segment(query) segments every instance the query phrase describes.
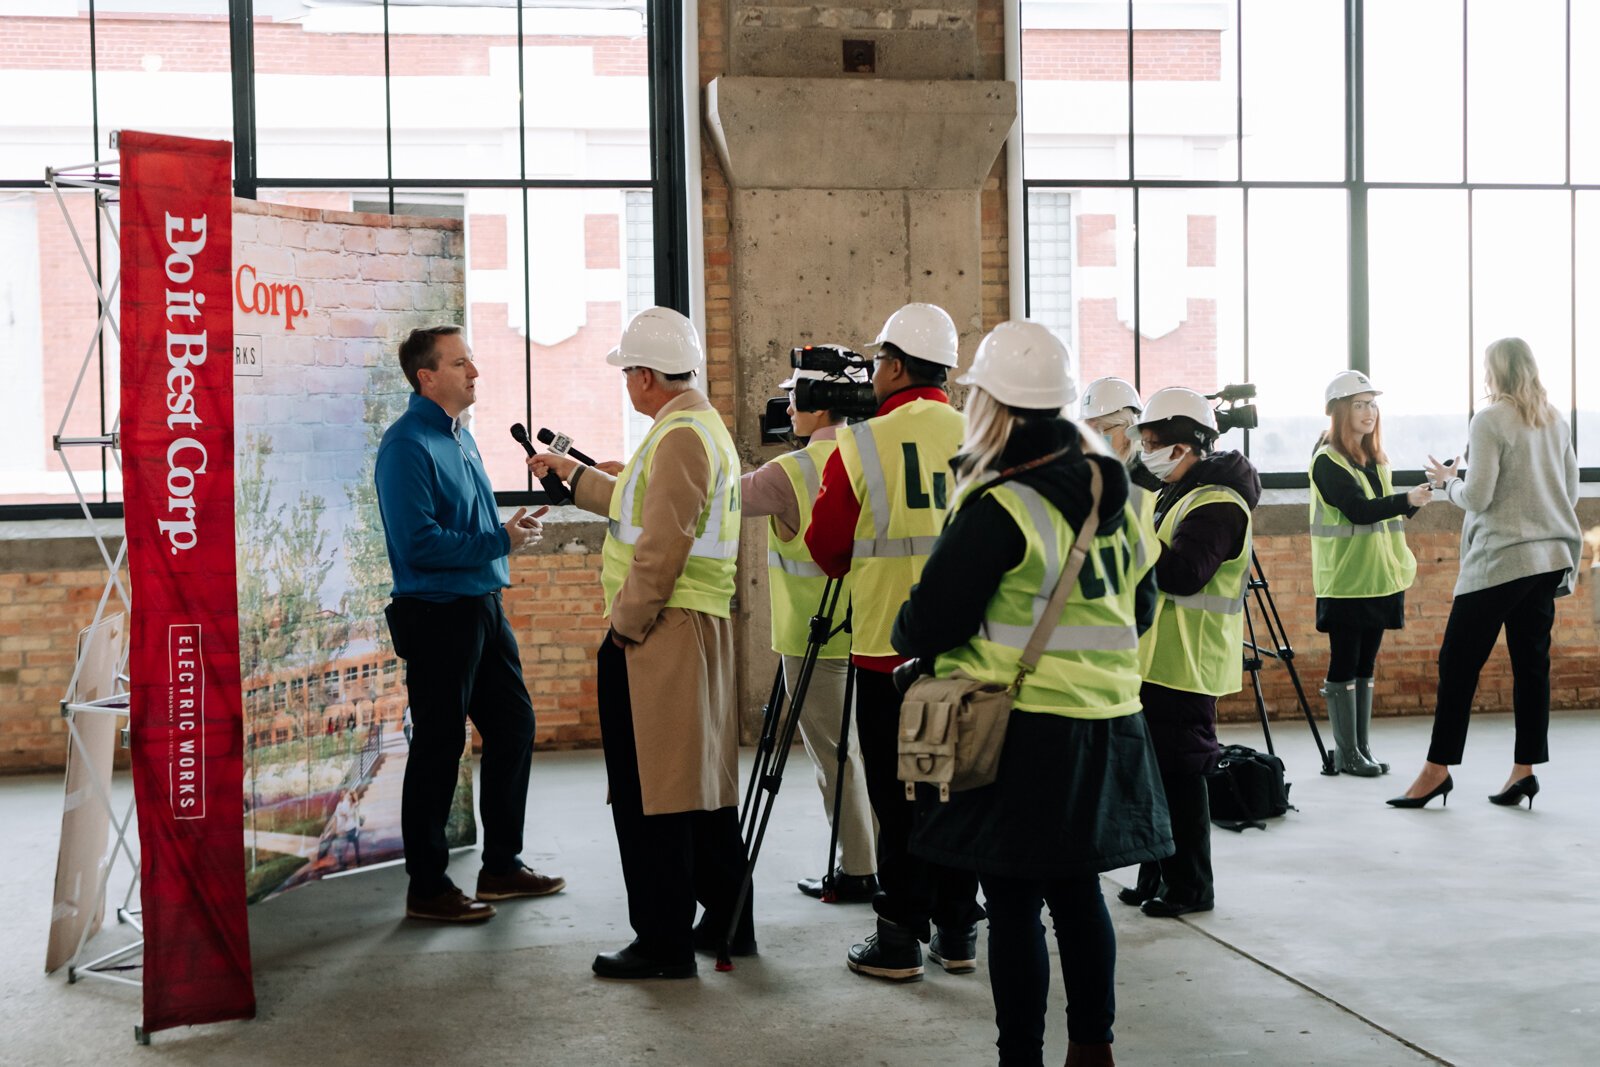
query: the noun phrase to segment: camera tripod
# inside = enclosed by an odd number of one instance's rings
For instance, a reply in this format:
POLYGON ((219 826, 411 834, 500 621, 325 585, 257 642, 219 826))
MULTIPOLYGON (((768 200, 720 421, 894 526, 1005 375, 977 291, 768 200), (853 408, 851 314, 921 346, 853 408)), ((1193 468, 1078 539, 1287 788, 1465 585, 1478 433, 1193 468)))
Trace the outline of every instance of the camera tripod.
MULTIPOLYGON (((788 691, 781 657, 768 700, 763 709, 762 728, 740 815, 740 829, 747 859, 744 874, 731 913, 729 926, 720 942, 716 970, 732 970, 728 949, 752 885, 753 874, 786 766, 814 670, 821 651, 828 641, 850 627, 848 604, 844 620, 835 627, 833 623, 843 585, 839 579, 828 578, 816 613, 810 619, 807 646, 796 675, 792 693, 788 691)), ((834 856, 837 848, 845 766, 848 758, 855 674, 853 663, 847 670, 837 756, 838 768, 832 802, 831 829, 821 899, 827 903, 836 900, 834 856)))
POLYGON ((1275 754, 1260 677, 1265 658, 1277 659, 1286 666, 1295 690, 1299 707, 1305 718, 1321 757, 1321 774, 1329 776, 1338 774, 1333 757, 1324 744, 1295 665, 1295 652, 1289 641, 1259 557, 1252 545, 1250 571, 1247 577, 1244 605, 1247 632, 1244 644, 1244 670, 1250 674, 1256 708, 1269 754, 1275 754), (1260 614, 1262 629, 1271 647, 1263 647, 1258 637, 1255 617, 1260 614))

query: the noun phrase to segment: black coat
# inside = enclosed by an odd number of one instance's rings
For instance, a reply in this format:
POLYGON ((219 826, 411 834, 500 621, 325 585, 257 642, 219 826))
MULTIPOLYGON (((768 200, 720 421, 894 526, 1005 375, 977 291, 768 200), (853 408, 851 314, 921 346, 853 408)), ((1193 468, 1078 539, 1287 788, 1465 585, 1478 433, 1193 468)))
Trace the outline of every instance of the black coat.
MULTIPOLYGON (((1248 524, 1245 517, 1232 504, 1213 504, 1191 509, 1174 529, 1171 544, 1163 547, 1154 572, 1161 590, 1174 596, 1195 595, 1208 584, 1220 566, 1240 553, 1248 524)), ((1170 775, 1208 774, 1220 755, 1215 729, 1216 697, 1145 683, 1140 693, 1162 773, 1170 775)), ((1254 466, 1239 452, 1230 451, 1208 455, 1195 464, 1181 481, 1163 489, 1156 507, 1157 525, 1181 499, 1200 486, 1219 485, 1234 489, 1252 510, 1260 499, 1261 484, 1254 466)))
MULTIPOLYGON (((915 854, 949 866, 1003 876, 1051 878, 1104 871, 1172 854, 1168 814, 1143 714, 1093 721, 1013 710, 995 784, 955 794, 942 804, 930 789, 919 790, 918 817, 910 845, 915 854)), ((931 552, 920 581, 897 616, 892 638, 898 652, 928 660, 967 642, 977 631, 1002 576, 1023 558, 1026 538, 1004 507, 980 496, 954 515, 931 552)), ((1072 450, 1063 458, 1017 476, 1048 499, 1074 528, 1082 523, 1090 504, 1088 461, 1100 464, 1104 489, 1099 512, 1101 529, 1120 529, 1128 482, 1120 463, 1108 457, 1085 458, 1079 450, 1077 430, 1064 419, 1026 421, 1014 433, 1000 463, 1006 468, 1066 447, 1072 450)), ((1149 624, 1155 592, 1147 579, 1139 591, 1141 630, 1149 624)))

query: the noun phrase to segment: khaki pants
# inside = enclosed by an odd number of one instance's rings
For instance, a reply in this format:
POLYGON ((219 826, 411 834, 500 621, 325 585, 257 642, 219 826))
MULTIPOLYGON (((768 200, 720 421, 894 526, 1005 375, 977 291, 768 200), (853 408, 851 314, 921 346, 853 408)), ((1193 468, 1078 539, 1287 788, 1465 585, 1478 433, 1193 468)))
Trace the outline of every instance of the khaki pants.
MULTIPOLYGON (((831 819, 839 766, 837 752, 843 709, 848 660, 818 660, 813 670, 797 730, 814 765, 827 816, 831 819)), ((857 729, 852 720, 847 761, 844 766, 844 786, 840 803, 838 867, 845 874, 858 876, 876 873, 876 829, 861 764, 857 729)), ((782 663, 786 688, 793 691, 802 661, 800 657, 782 656, 782 663)))

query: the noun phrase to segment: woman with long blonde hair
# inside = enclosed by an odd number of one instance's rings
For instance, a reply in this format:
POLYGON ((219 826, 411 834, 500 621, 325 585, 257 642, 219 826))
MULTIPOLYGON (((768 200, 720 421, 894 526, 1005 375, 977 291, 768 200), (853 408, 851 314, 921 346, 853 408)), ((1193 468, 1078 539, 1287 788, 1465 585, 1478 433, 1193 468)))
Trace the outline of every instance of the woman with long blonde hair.
POLYGON ((1347 774, 1372 778, 1390 769, 1370 755, 1369 732, 1375 687, 1375 665, 1385 630, 1404 628, 1404 594, 1415 578, 1416 560, 1406 543, 1404 521, 1432 497, 1427 484, 1396 492, 1383 446, 1378 391, 1364 372, 1349 370, 1338 373, 1325 388, 1325 408, 1331 424, 1319 439, 1310 468, 1310 532, 1317 630, 1328 635, 1331 656, 1322 690, 1335 739, 1337 770, 1347 774))
POLYGON ((972 386, 949 518, 892 629, 894 649, 944 678, 958 674, 1016 688, 996 780, 990 786, 951 794, 945 803, 923 795, 910 849, 932 863, 976 872, 984 890, 989 926, 989 965, 1001 1065, 1041 1065, 1051 967, 1040 913, 1047 904, 1054 922, 1067 992, 1067 1064, 1111 1067, 1116 944, 1097 875, 1123 865, 1166 856, 1173 848, 1156 762, 1141 706, 1137 635, 1154 610, 1153 537, 1128 504, 1128 484, 1121 463, 1101 449, 1098 436, 1062 414, 1077 395, 1066 347, 1040 323, 1015 321, 1000 324, 982 341, 964 384, 972 386), (1018 677, 1024 649, 1065 570, 1078 532, 1093 518, 1091 549, 1069 591, 1057 626, 1034 669, 1018 677))
POLYGON ((1577 518, 1578 466, 1568 423, 1549 402, 1528 343, 1515 337, 1495 341, 1486 348, 1485 384, 1490 403, 1473 416, 1469 436, 1470 472, 1429 457, 1428 474, 1450 501, 1464 510, 1459 578, 1438 659, 1439 680, 1432 740, 1425 765, 1406 794, 1387 802, 1395 807, 1420 807, 1453 789, 1450 767, 1461 762, 1472 701, 1480 673, 1503 627, 1512 666, 1515 745, 1512 770, 1500 792, 1489 796, 1490 802, 1512 807, 1540 792, 1533 766, 1548 761, 1549 651, 1556 599, 1572 591, 1583 538, 1577 518))

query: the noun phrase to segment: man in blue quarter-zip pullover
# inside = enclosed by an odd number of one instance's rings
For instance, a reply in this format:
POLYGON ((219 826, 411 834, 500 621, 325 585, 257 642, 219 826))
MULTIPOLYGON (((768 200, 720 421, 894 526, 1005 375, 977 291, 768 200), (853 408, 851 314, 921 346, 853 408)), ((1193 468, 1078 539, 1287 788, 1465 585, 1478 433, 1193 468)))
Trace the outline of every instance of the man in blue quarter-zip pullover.
POLYGON ((472 923, 494 917, 491 901, 555 893, 565 887, 564 879, 537 874, 520 861, 535 722, 515 638, 501 607, 501 589, 509 584, 508 555, 537 543, 542 525, 523 508, 502 525, 478 448, 460 416, 475 400, 476 366, 458 325, 414 330, 399 347, 400 364, 414 390, 407 411, 387 429, 377 453, 375 482, 395 588, 386 615, 397 655, 407 661, 407 684, 413 728, 402 792, 402 832, 409 883, 405 913, 411 918, 472 923), (483 863, 473 900, 449 879, 446 829, 469 717, 483 738, 480 811, 484 834, 483 863))

